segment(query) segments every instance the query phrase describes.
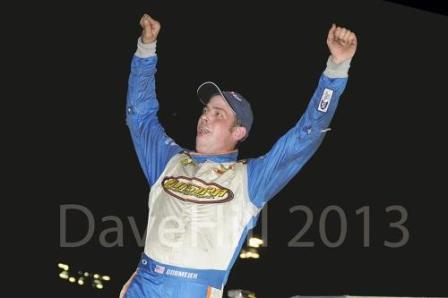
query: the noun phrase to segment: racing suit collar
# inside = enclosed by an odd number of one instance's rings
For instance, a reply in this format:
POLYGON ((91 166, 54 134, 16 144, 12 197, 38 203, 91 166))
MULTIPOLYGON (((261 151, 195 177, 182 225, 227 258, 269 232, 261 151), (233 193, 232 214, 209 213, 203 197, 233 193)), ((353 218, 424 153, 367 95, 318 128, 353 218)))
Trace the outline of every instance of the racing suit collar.
POLYGON ((219 163, 228 162, 233 162, 237 160, 238 156, 238 150, 234 150, 227 153, 219 154, 202 154, 192 151, 186 153, 194 160, 194 161, 198 163, 202 163, 208 160, 219 163))

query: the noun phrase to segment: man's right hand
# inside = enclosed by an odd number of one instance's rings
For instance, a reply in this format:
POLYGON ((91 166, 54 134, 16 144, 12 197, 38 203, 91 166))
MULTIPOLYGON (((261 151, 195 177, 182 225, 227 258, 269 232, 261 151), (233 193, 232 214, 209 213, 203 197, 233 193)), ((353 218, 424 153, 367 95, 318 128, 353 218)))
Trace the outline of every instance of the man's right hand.
POLYGON ((144 14, 140 20, 140 24, 143 30, 142 29, 141 39, 143 43, 151 43, 155 41, 160 31, 161 27, 160 23, 152 18, 148 14, 144 14))

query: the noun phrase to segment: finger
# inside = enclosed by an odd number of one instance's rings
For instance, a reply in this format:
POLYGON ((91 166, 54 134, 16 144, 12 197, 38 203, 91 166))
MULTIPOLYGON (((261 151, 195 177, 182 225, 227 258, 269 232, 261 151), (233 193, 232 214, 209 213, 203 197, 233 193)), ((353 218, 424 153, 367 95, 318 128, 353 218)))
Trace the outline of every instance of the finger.
POLYGON ((349 37, 351 33, 352 32, 346 29, 344 33, 342 34, 341 39, 347 42, 348 42, 349 37))
POLYGON ((350 43, 351 44, 356 46, 357 44, 357 37, 355 33, 353 33, 352 39, 350 43))
POLYGON ((149 15, 150 14, 145 14, 148 18, 150 21, 154 21, 156 20, 149 15))
POLYGON ((328 33, 327 39, 328 41, 332 41, 334 40, 334 36, 336 29, 336 25, 333 23, 328 33))
POLYGON ((348 33, 345 38, 349 43, 351 43, 353 39, 354 34, 352 32, 348 32, 348 33))
POLYGON ((344 37, 347 31, 347 29, 343 27, 342 26, 340 30, 339 30, 337 39, 341 42, 345 42, 344 37))
POLYGON ((156 26, 160 24, 160 23, 149 15, 147 15, 147 18, 149 22, 151 25, 152 26, 156 26))
POLYGON ((342 27, 341 28, 340 26, 340 30, 337 31, 337 38, 338 40, 342 40, 343 38, 344 33, 345 35, 346 29, 342 27))
POLYGON ((161 27, 160 23, 156 21, 156 23, 154 23, 153 28, 156 35, 160 32, 161 27))
POLYGON ((152 27, 155 31, 159 31, 161 26, 159 22, 155 20, 151 20, 153 21, 150 21, 152 27))
POLYGON ((336 27, 336 28, 334 32, 334 38, 337 39, 339 38, 339 33, 341 29, 341 27, 336 27))
POLYGON ((144 14, 141 19, 140 22, 140 24, 143 28, 149 24, 149 22, 148 24, 149 16, 150 15, 144 14))
POLYGON ((148 19, 150 18, 145 18, 143 21, 143 25, 145 29, 150 30, 151 30, 153 26, 150 20, 148 19))

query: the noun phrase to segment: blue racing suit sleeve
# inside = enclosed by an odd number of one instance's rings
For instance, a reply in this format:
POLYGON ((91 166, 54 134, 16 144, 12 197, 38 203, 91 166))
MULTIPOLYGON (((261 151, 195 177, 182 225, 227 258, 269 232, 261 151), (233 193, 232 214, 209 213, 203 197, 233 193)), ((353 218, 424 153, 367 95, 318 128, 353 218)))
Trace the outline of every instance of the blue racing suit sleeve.
POLYGON ((347 81, 347 77, 339 78, 330 78, 323 73, 320 78, 317 89, 315 91, 305 112, 295 126, 279 139, 267 154, 260 157, 248 160, 248 181, 249 195, 253 204, 260 208, 269 200, 275 196, 298 172, 316 151, 323 139, 336 109, 340 96, 345 88, 347 81))
POLYGON ((156 55, 145 58, 141 58, 137 56, 132 57, 131 70, 128 83, 128 87, 126 111, 126 119, 137 155, 141 166, 150 186, 154 184, 163 171, 166 165, 172 156, 184 150, 167 136, 157 117, 157 113, 159 109, 159 104, 156 97, 155 86, 155 76, 157 60, 156 55))

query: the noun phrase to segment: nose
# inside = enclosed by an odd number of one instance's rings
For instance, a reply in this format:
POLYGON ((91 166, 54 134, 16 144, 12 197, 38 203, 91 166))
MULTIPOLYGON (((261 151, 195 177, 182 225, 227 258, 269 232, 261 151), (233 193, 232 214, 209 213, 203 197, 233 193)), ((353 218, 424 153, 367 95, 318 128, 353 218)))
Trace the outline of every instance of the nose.
POLYGON ((206 111, 204 114, 203 112, 200 118, 201 120, 207 122, 208 120, 206 111))

